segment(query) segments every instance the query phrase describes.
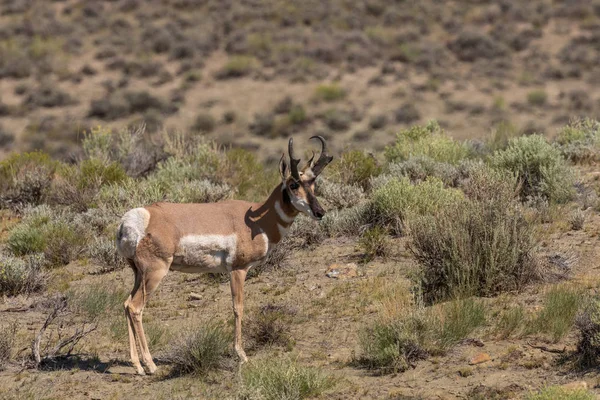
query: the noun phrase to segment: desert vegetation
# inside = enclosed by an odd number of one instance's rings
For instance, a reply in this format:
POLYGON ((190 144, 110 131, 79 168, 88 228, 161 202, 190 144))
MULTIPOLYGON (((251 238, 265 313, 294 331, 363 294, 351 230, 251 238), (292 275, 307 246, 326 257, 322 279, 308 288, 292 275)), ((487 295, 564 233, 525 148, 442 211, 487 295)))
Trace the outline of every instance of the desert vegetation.
MULTIPOLYGON (((321 224, 300 216, 286 239, 249 278, 250 305, 244 326, 250 357, 256 361, 238 368, 231 347, 231 326, 226 302, 227 276, 192 276, 172 274, 148 305, 146 334, 151 347, 158 350, 162 374, 151 384, 166 397, 183 391, 171 381, 189 387, 192 377, 200 382, 203 395, 210 397, 223 390, 240 398, 296 398, 347 395, 355 389, 338 381, 358 382, 369 375, 384 381, 420 368, 430 368, 460 352, 474 355, 469 364, 455 360, 458 379, 474 379, 483 372, 479 363, 497 371, 536 371, 559 386, 546 386, 546 381, 521 382, 516 391, 529 399, 551 396, 589 396, 586 388, 576 391, 558 385, 557 370, 566 377, 593 366, 598 357, 597 281, 571 252, 593 252, 573 246, 568 250, 548 240, 557 235, 587 237, 595 221, 597 181, 588 169, 596 156, 593 138, 597 122, 582 118, 563 127, 554 141, 538 135, 513 136, 501 144, 496 140, 481 144, 453 139, 435 120, 399 131, 394 141, 378 154, 353 149, 341 154, 319 179, 317 191, 328 211, 321 224), (310 345, 323 333, 314 321, 328 318, 349 336, 343 344, 310 345), (344 280, 323 273, 330 264, 355 261, 355 273, 344 280), (577 226, 572 215, 578 210, 591 222, 577 226), (508 340, 516 348, 503 355, 501 348, 508 340), (318 352, 337 352, 334 360, 318 352)), ((238 198, 260 201, 279 183, 275 165, 260 161, 247 149, 224 147, 196 134, 164 133, 159 138, 141 128, 125 128, 118 133, 99 127, 84 134, 80 161, 72 165, 52 158, 43 152, 15 153, 0 162, 2 219, 0 282, 6 317, 0 351, 1 378, 8 381, 19 364, 42 380, 59 370, 112 371, 127 357, 126 322, 120 310, 131 275, 116 252, 113 238, 120 216, 126 209, 158 201, 209 202, 238 198), (23 314, 31 322, 33 334, 23 327, 23 314)), ((112 382, 117 386, 132 389, 129 378, 112 382)), ((23 390, 7 385, 4 394, 19 395, 23 390)), ((34 394, 37 387, 33 380, 25 386, 34 394)), ((415 395, 429 393, 426 388, 416 388, 415 395)), ((110 383, 97 390, 109 393, 110 383)))
POLYGON ((0 398, 220 398, 253 399, 352 398, 423 399, 590 399, 598 396, 600 351, 600 279, 598 268, 600 132, 598 86, 600 8, 596 1, 532 2, 390 2, 378 0, 325 2, 144 0, 0 1, 0 398), (130 270, 116 251, 114 237, 121 216, 127 209, 157 202, 214 202, 228 199, 263 200, 278 183, 277 161, 292 136, 304 161, 312 156, 308 136, 324 135, 336 159, 317 180, 316 192, 327 213, 320 223, 298 216, 288 235, 248 277, 244 337, 250 363, 238 366, 231 347, 232 323, 228 276, 169 273, 144 310, 145 334, 160 371, 153 377, 135 377, 129 362, 128 330, 122 307, 134 280, 130 270))

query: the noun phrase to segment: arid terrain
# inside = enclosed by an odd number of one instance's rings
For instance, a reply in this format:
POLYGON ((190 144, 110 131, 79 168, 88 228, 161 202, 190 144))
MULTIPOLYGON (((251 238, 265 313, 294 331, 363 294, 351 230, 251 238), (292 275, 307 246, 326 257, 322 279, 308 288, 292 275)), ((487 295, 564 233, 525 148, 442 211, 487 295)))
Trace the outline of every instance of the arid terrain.
POLYGON ((320 1, 117 0, 107 1, 0 0, 0 399, 111 399, 152 397, 158 399, 482 399, 600 399, 600 249, 600 121, 600 4, 596 1, 320 1), (169 273, 142 314, 150 349, 159 368, 157 375, 137 376, 131 364, 123 304, 133 285, 133 273, 116 251, 113 237, 124 211, 158 201, 210 203, 230 198, 263 201, 280 180, 276 164, 293 136, 300 156, 319 148, 307 138, 322 134, 335 158, 317 182, 317 195, 328 213, 319 224, 302 216, 264 266, 253 269, 246 282, 245 346, 251 362, 240 367, 232 349, 233 314, 228 276, 169 273))

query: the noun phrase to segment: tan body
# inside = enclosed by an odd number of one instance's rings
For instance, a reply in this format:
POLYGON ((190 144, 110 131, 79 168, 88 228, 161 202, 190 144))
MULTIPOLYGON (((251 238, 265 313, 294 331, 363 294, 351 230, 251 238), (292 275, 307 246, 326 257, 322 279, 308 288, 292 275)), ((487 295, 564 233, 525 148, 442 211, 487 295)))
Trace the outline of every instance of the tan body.
POLYGON ((148 348, 142 323, 142 314, 148 298, 156 289, 169 270, 192 273, 222 272, 229 273, 235 320, 235 349, 242 363, 247 360, 242 344, 243 291, 245 278, 249 269, 265 260, 269 252, 285 235, 297 215, 302 212, 318 220, 325 214, 314 196, 314 183, 316 176, 310 168, 311 162, 300 174, 292 156, 290 139, 290 157, 292 161, 292 175, 287 178, 285 162, 279 165, 283 180, 264 203, 257 203, 235 200, 203 204, 185 204, 159 203, 128 211, 123 217, 117 233, 117 247, 120 254, 127 259, 135 274, 134 288, 124 305, 128 323, 131 358, 134 366, 139 374, 145 374, 138 355, 138 348, 148 373, 153 373, 157 370, 148 348))

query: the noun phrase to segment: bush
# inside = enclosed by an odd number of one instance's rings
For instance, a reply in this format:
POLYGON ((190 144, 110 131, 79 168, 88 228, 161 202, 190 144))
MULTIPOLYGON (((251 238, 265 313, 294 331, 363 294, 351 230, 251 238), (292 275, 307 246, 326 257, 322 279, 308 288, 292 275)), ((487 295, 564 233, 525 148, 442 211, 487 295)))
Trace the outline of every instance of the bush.
POLYGON ((48 277, 43 271, 44 260, 43 255, 36 254, 22 258, 0 255, 0 295, 13 296, 21 294, 26 294, 43 291, 47 283, 48 277))
POLYGON ((406 103, 394 111, 395 120, 397 123, 401 123, 406 124, 413 123, 418 120, 419 120, 421 116, 419 111, 413 103, 406 103))
POLYGON ((421 308, 410 311, 389 321, 381 320, 362 329, 359 334, 360 355, 354 362, 364 367, 386 373, 406 370, 418 360, 427 358, 429 355, 442 354, 464 339, 485 322, 485 310, 482 303, 471 299, 465 299, 448 303, 442 306, 431 308, 421 308))
POLYGON ((14 153, 0 163, 0 204, 4 207, 31 204, 35 205, 41 202, 52 180, 53 175, 58 163, 52 160, 47 154, 39 152, 34 152, 30 153, 14 153))
POLYGON ((600 122, 589 119, 580 119, 574 121, 559 131, 556 141, 559 148, 564 157, 573 162, 592 162, 600 160, 600 122))
POLYGON ((576 318, 575 323, 578 330, 579 336, 577 347, 577 354, 579 359, 579 363, 584 367, 592 367, 597 365, 600 358, 600 299, 594 296, 588 303, 582 312, 576 318))
POLYGON ((446 189, 441 181, 435 178, 430 178, 421 183, 411 184, 408 178, 392 178, 388 182, 374 190, 372 197, 372 201, 374 217, 379 223, 391 227, 397 234, 402 231, 408 217, 419 215, 437 215, 443 208, 456 208, 462 203, 464 198, 461 192, 455 189, 446 189))
POLYGON ((348 237, 357 236, 363 231, 365 227, 369 225, 371 221, 372 208, 369 203, 362 203, 349 208, 338 210, 331 210, 326 213, 320 225, 326 234, 331 237, 348 236, 348 237))
POLYGON ((402 131, 397 135, 395 144, 386 147, 384 152, 386 159, 390 162, 398 162, 405 161, 414 156, 426 156, 435 161, 447 163, 455 165, 465 158, 469 158, 472 154, 472 149, 468 144, 459 142, 445 135, 442 129, 435 121, 431 121, 425 126, 414 126, 408 129, 402 131))
POLYGON ((15 323, 5 325, 0 328, 0 371, 3 371, 8 363, 11 359, 13 355, 13 348, 15 343, 17 328, 17 324, 15 323))
POLYGON ((93 243, 88 244, 86 247, 86 252, 89 257, 96 262, 101 264, 104 267, 103 272, 107 272, 121 269, 127 265, 123 257, 118 253, 114 238, 109 239, 105 237, 95 238, 93 243))
POLYGON ((230 330, 225 328, 222 324, 212 322, 196 328, 189 332, 174 343, 165 356, 165 360, 173 365, 173 374, 179 375, 186 374, 196 374, 203 375, 220 367, 230 352, 231 336, 230 330))
POLYGON ((451 164, 443 162, 438 162, 426 156, 411 156, 408 160, 401 162, 396 162, 392 163, 387 166, 388 174, 399 178, 405 176, 409 178, 413 182, 421 182, 426 180, 430 177, 434 177, 441 180, 447 186, 457 186, 460 174, 458 168, 451 164))
POLYGON ((259 63, 256 58, 247 56, 232 56, 221 68, 215 75, 217 79, 221 79, 236 78, 244 76, 249 74, 257 69, 259 63))
POLYGON ((593 400, 597 398, 593 393, 588 391, 584 389, 569 389, 558 386, 549 386, 536 393, 531 393, 526 396, 524 400, 593 400))
POLYGON ((122 166, 115 162, 105 162, 96 158, 83 160, 80 164, 74 166, 64 165, 59 168, 48 196, 50 202, 56 204, 68 205, 73 207, 76 211, 83 212, 93 205, 95 198, 102 186, 121 183, 128 178, 122 166))
POLYGON ((362 201, 365 197, 363 190, 359 187, 351 185, 336 183, 322 178, 318 184, 317 189, 318 195, 323 197, 328 207, 332 207, 337 209, 353 207, 362 201))
POLYGON ((370 187, 370 179, 377 176, 381 173, 382 169, 373 155, 359 150, 353 150, 342 154, 338 160, 328 167, 326 175, 335 181, 348 185, 358 185, 367 191, 370 187))
POLYGON ((416 259, 423 269, 421 279, 421 283, 424 299, 428 303, 458 296, 480 295, 485 296, 497 294, 503 291, 520 289, 526 284, 539 276, 534 252, 536 241, 532 225, 524 217, 519 205, 514 199, 514 181, 501 174, 483 168, 473 174, 463 185, 468 201, 442 203, 435 215, 424 215, 411 220, 410 228, 411 236, 410 248, 416 259))
POLYGON ((534 106, 542 106, 546 104, 547 100, 547 93, 543 90, 539 89, 541 90, 536 90, 532 91, 527 94, 527 99, 528 103, 534 106))
POLYGON ((543 136, 537 135, 531 135, 512 139, 506 149, 495 152, 490 161, 495 168, 507 170, 517 176, 521 184, 520 196, 524 199, 540 196, 554 202, 561 203, 573 198, 573 176, 572 172, 561 155, 559 150, 547 142, 543 136))
POLYGON ((254 120, 249 126, 250 131, 254 134, 260 136, 270 136, 272 133, 274 128, 275 122, 274 116, 270 114, 262 114, 258 113, 254 115, 254 120))
POLYGON ((365 231, 361 236, 358 243, 358 246, 361 250, 363 254, 363 262, 371 262, 375 257, 386 257, 390 251, 390 245, 388 237, 388 233, 386 229, 380 226, 376 226, 365 231))
POLYGON ((271 346, 276 345, 285 347, 289 347, 293 344, 293 340, 290 334, 290 325, 296 312, 288 307, 272 304, 268 304, 260 307, 258 311, 251 316, 246 323, 245 331, 254 346, 271 346))
POLYGON ((105 318, 109 318, 116 314, 116 310, 122 310, 123 300, 128 295, 128 291, 123 288, 117 287, 116 287, 107 284, 103 285, 86 286, 76 290, 67 292, 67 300, 71 307, 76 313, 84 318, 86 322, 97 322, 105 318))
POLYGON ((352 119, 351 115, 347 111, 336 109, 328 109, 323 115, 323 120, 327 127, 334 131, 343 131, 347 130, 350 126, 352 119))
POLYGON ((301 366, 297 361, 287 358, 271 359, 256 361, 243 367, 241 372, 242 386, 239 397, 248 400, 284 400, 313 398, 319 396, 326 390, 334 386, 335 382, 332 378, 316 368, 301 366))
POLYGON ((583 303, 583 296, 581 290, 570 288, 566 286, 559 286, 551 288, 545 295, 544 300, 544 307, 530 326, 530 330, 547 334, 552 338, 553 342, 557 342, 566 335, 574 324, 581 304, 583 303))
POLYGON ((315 99, 322 100, 328 102, 332 102, 337 101, 343 99, 346 95, 346 91, 337 84, 334 83, 330 84, 319 84, 315 90, 315 99))
POLYGON ((215 119, 210 113, 206 112, 200 112, 196 117, 192 129, 196 131, 203 132, 211 132, 215 129, 216 123, 215 119))
POLYGON ((12 230, 7 240, 7 247, 14 254, 19 256, 43 252, 47 265, 52 266, 65 265, 77 258, 87 242, 89 231, 87 227, 76 223, 73 219, 73 215, 56 213, 46 206, 41 206, 35 209, 28 210, 23 221, 12 230))

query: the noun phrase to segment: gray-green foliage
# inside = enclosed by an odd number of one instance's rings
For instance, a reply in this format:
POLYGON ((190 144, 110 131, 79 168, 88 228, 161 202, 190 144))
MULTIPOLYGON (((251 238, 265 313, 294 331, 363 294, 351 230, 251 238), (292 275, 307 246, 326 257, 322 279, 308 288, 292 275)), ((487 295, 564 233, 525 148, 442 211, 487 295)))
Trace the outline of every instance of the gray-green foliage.
POLYGON ((576 317, 576 325, 579 335, 579 339, 577 347, 577 351, 580 362, 583 366, 593 366, 597 365, 600 358, 600 299, 594 296, 588 303, 581 313, 576 317))
POLYGON ((371 196, 374 216, 378 222, 392 227, 397 232, 401 231, 408 218, 419 215, 436 215, 443 207, 455 207, 462 202, 464 197, 459 190, 445 188, 443 182, 436 178, 430 178, 423 182, 412 184, 407 177, 399 179, 393 178, 376 188, 371 196))
POLYGON ((370 204, 366 202, 348 208, 337 210, 328 210, 320 224, 326 235, 331 237, 348 236, 358 236, 371 221, 372 212, 372 208, 370 204))
POLYGON ((389 320, 380 320, 364 327, 361 331, 359 336, 360 352, 356 362, 364 367, 385 372, 405 371, 416 361, 432 355, 444 353, 469 335, 477 328, 485 323, 485 308, 482 302, 470 298, 450 302, 443 305, 438 309, 421 307, 389 320))
POLYGON ((37 253, 44 253, 47 264, 51 266, 55 266, 67 264, 71 261, 76 259, 84 248, 91 233, 88 227, 78 223, 74 214, 65 211, 55 210, 46 205, 25 210, 23 221, 12 229, 7 240, 7 247, 14 255, 19 256, 37 253))
POLYGON ((456 166, 449 163, 436 161, 424 155, 412 156, 405 161, 392 163, 387 166, 387 173, 396 177, 407 176, 412 182, 424 181, 429 177, 435 177, 441 180, 446 186, 456 186, 459 176, 459 172, 456 166))
POLYGON ((490 158, 490 164, 496 168, 509 171, 519 178, 521 190, 520 194, 522 199, 541 196, 553 202, 561 203, 570 200, 574 193, 573 187, 574 181, 573 173, 558 149, 546 141, 545 137, 538 135, 532 135, 515 138, 510 141, 507 148, 496 152, 490 158))
POLYGON ((0 254, 0 295, 13 296, 20 294, 27 294, 40 291, 45 288, 48 278, 47 274, 43 271, 44 259, 43 254, 34 254, 21 258, 0 254))
POLYGON ((410 248, 422 268, 421 284, 425 300, 431 302, 457 296, 474 295, 492 295, 502 291, 519 289, 539 275, 535 256, 536 240, 532 224, 524 218, 520 205, 515 199, 515 183, 504 174, 483 167, 479 172, 474 172, 463 184, 463 189, 467 197, 467 201, 448 203, 438 208, 434 215, 421 215, 411 221, 411 237, 410 248))
POLYGON ((457 141, 446 135, 438 123, 434 121, 430 121, 426 126, 420 126, 416 125, 399 133, 396 138, 396 142, 392 146, 387 146, 384 153, 386 158, 389 162, 400 162, 408 160, 412 157, 419 156, 424 156, 436 161, 456 165, 462 160, 472 156, 473 150, 467 142, 463 142, 457 141))
POLYGON ((355 206, 364 200, 365 196, 363 189, 358 186, 339 183, 325 179, 321 179, 318 184, 318 194, 324 198, 328 207, 338 209, 347 208, 355 206))
POLYGON ((317 368, 304 366, 297 361, 289 358, 272 358, 265 360, 256 361, 245 366, 241 371, 242 387, 237 398, 247 400, 297 400, 316 397, 335 385, 334 379, 317 368))
POLYGON ((598 161, 600 154, 600 122, 586 118, 575 120, 560 130, 556 140, 557 145, 563 155, 568 159, 574 162, 591 162, 598 161))
POLYGON ((173 374, 203 374, 221 367, 226 358, 230 354, 231 336, 231 331, 219 323, 207 323, 188 332, 173 343, 171 347, 167 352, 165 356, 166 360, 174 365, 173 374))

